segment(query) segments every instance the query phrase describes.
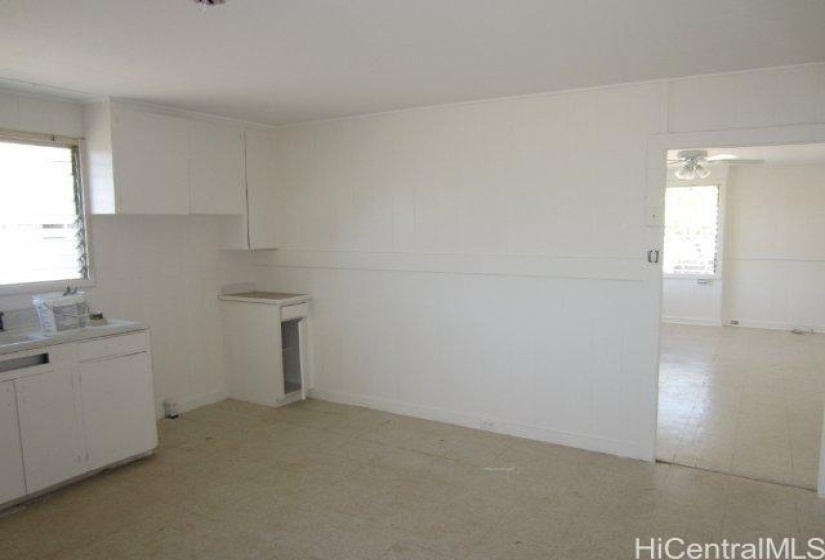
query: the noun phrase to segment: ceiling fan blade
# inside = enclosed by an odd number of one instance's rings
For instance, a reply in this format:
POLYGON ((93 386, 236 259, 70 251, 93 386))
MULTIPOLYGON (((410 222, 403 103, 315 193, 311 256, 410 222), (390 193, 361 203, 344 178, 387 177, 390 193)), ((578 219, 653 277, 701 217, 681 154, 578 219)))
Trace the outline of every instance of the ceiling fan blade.
POLYGON ((734 164, 734 165, 745 164, 761 164, 765 163, 765 160, 757 159, 731 159, 727 160, 718 160, 719 163, 734 164))
POLYGON ((733 164, 744 163, 764 163, 764 160, 756 159, 747 159, 725 154, 722 154, 706 158, 706 161, 711 162, 718 162, 729 163, 733 164))

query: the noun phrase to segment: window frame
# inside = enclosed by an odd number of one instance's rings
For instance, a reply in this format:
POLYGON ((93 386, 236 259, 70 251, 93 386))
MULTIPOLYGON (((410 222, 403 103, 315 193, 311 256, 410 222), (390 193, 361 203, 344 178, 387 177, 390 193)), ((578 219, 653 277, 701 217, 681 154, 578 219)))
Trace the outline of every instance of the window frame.
MULTIPOLYGON (((715 179, 709 178, 690 181, 673 180, 668 182, 665 189, 674 188, 713 186, 718 188, 716 252, 716 269, 714 274, 694 274, 674 272, 666 272, 662 268, 662 278, 667 279, 706 281, 722 280, 725 256, 726 200, 726 179, 715 179)), ((667 223, 666 208, 665 204, 665 214, 663 222, 663 231, 666 231, 667 223)), ((667 249, 663 241, 663 250, 667 249)))
POLYGON ((0 129, 0 140, 32 145, 69 147, 73 150, 77 168, 76 173, 77 188, 81 197, 81 208, 85 241, 87 277, 82 279, 32 282, 16 284, 0 285, 0 296, 22 295, 58 291, 62 291, 69 285, 73 287, 88 288, 96 286, 91 229, 91 214, 87 175, 87 167, 85 159, 85 145, 83 139, 56 135, 40 134, 0 129))

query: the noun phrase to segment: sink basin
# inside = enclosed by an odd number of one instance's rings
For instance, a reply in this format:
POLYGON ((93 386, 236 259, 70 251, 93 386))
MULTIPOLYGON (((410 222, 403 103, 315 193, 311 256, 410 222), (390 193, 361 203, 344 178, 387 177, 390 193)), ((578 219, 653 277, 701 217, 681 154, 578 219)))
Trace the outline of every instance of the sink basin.
POLYGON ((3 346, 28 342, 42 338, 42 337, 36 334, 32 333, 27 333, 25 334, 0 334, 0 346, 3 346))

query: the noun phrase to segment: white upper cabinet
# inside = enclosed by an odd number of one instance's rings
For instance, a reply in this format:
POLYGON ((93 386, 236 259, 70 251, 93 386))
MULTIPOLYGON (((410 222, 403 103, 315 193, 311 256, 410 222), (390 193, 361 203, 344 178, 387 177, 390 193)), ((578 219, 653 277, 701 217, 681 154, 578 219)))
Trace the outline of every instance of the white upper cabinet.
POLYGON ((249 240, 250 249, 272 249, 278 246, 276 226, 277 222, 274 215, 276 207, 276 198, 278 190, 277 173, 277 165, 274 157, 275 149, 275 142, 274 135, 270 132, 254 130, 246 130, 246 152, 249 240))
POLYGON ((190 121, 189 128, 188 181, 190 192, 190 213, 195 214, 244 214, 246 207, 244 173, 243 131, 240 127, 219 123, 200 121, 190 121))
POLYGON ((86 161, 92 212, 96 214, 242 214, 245 209, 243 146, 240 127, 171 115, 144 107, 121 102, 106 101, 88 105, 85 109, 86 161))
POLYGON ((189 214, 189 195, 187 173, 188 139, 188 123, 182 119, 117 105, 112 113, 112 146, 116 211, 132 214, 189 214))
POLYGON ((275 157, 275 135, 265 130, 247 129, 245 133, 245 157, 247 212, 240 218, 227 222, 224 238, 224 249, 278 249, 277 222, 277 196, 279 191, 278 178, 278 169, 275 157))

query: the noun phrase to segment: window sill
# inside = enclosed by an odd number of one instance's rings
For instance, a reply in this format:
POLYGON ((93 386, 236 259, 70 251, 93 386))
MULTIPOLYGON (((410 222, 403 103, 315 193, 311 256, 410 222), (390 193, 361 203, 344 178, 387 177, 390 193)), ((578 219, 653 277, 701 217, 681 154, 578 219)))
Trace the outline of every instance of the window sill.
POLYGON ((723 280, 719 274, 713 275, 695 275, 685 274, 667 273, 663 273, 663 278, 666 279, 682 280, 697 281, 706 281, 706 282, 723 280))
POLYGON ((88 288, 96 286, 93 278, 80 280, 67 280, 29 283, 21 284, 0 286, 0 296, 22 295, 64 291, 67 286, 74 288, 88 288))

